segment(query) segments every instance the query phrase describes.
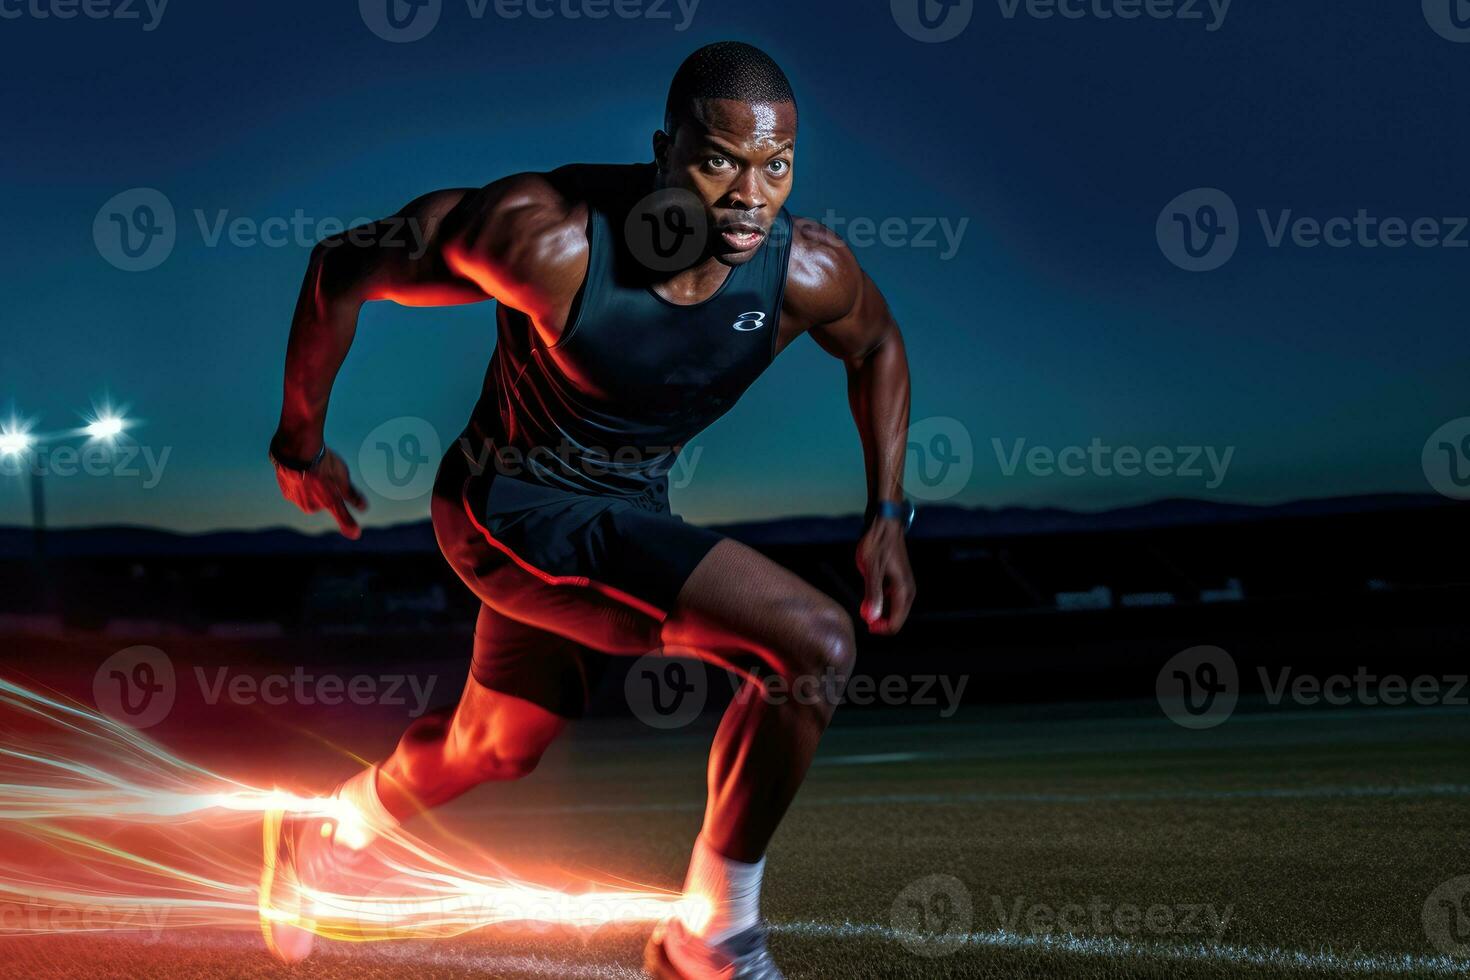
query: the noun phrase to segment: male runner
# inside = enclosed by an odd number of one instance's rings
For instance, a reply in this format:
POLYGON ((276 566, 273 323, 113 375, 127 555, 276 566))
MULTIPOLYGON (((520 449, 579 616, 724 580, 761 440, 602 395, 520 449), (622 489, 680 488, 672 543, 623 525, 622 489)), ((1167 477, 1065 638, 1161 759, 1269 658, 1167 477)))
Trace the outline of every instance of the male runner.
MULTIPOLYGON (((685 523, 669 510, 666 475, 680 446, 728 410, 780 351, 805 333, 846 365, 850 402, 865 452, 870 516, 856 556, 867 587, 862 613, 870 631, 890 635, 903 625, 915 593, 903 535, 913 510, 900 495, 910 394, 903 340, 882 296, 835 233, 783 210, 792 185, 797 106, 786 76, 768 56, 749 45, 726 41, 699 49, 683 63, 672 83, 652 165, 581 165, 426 195, 406 206, 397 219, 416 222, 428 251, 330 242, 314 250, 290 331, 282 418, 270 448, 284 496, 307 512, 329 511, 349 539, 361 533, 350 509, 365 506, 342 460, 323 445, 330 390, 367 300, 429 307, 497 299, 498 341, 471 425, 442 462, 432 500, 433 525, 446 558, 481 601, 470 679, 456 708, 415 722, 387 761, 343 783, 337 792, 363 815, 366 833, 288 819, 280 844, 285 870, 307 883, 384 828, 488 780, 525 777, 566 722, 579 714, 603 656, 689 651, 746 677, 747 690, 727 710, 710 751, 707 808, 684 888, 711 903, 708 923, 664 922, 650 941, 646 966, 658 977, 780 978, 767 950, 757 901, 767 845, 803 779, 855 658, 853 622, 837 602, 743 544, 685 523), (660 259, 635 242, 650 195, 695 200, 692 212, 664 211, 652 218, 661 233, 708 226, 681 267, 657 272, 660 259), (771 676, 820 679, 821 698, 765 699, 758 694, 771 676)), ((310 931, 277 923, 269 937, 280 956, 297 960, 310 949, 310 931)))

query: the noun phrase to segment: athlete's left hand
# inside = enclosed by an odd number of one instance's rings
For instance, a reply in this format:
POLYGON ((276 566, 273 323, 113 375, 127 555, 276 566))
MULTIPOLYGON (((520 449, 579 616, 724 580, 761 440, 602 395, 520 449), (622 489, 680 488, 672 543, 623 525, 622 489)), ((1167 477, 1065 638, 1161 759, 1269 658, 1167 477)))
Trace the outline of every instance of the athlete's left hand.
POLYGON ((916 591, 901 523, 897 520, 880 518, 874 521, 862 537, 857 550, 857 565, 865 580, 865 596, 860 612, 871 633, 891 636, 902 627, 910 611, 916 591))

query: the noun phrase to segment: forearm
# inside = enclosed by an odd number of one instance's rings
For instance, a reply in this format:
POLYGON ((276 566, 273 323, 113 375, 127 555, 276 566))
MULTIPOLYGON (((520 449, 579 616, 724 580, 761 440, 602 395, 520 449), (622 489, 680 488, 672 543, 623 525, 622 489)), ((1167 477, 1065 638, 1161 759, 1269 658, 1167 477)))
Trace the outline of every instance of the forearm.
POLYGON ((865 460, 869 503, 901 499, 910 407, 910 379, 907 359, 901 334, 896 326, 892 326, 878 346, 848 366, 848 390, 850 406, 861 437, 865 460))
POLYGON ((329 265, 334 252, 319 247, 314 253, 303 284, 293 318, 286 358, 283 400, 278 437, 282 450, 300 458, 311 458, 321 446, 328 404, 335 379, 353 341, 362 302, 333 281, 334 271, 329 265))

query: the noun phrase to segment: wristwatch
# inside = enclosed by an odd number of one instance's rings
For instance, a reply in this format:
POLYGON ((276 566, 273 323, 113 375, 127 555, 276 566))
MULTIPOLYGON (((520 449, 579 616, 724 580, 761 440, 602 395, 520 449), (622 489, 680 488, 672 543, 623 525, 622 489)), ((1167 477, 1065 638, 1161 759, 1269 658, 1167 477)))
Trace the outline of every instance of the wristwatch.
POLYGON ((308 472, 317 466, 325 456, 326 446, 324 441, 315 456, 309 461, 296 458, 280 452, 277 448, 274 436, 268 450, 268 456, 273 463, 281 468, 300 473, 308 472))
POLYGON ((871 525, 876 519, 895 519, 901 523, 903 533, 907 534, 912 525, 916 510, 913 504, 905 498, 901 500, 882 500, 868 506, 865 516, 865 527, 871 525))

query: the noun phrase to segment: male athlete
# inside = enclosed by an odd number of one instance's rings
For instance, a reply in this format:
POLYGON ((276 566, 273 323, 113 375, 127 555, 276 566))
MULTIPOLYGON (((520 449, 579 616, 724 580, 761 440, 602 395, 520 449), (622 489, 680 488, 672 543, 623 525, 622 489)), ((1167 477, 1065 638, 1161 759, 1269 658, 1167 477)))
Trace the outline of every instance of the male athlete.
MULTIPOLYGON (((729 409, 779 352, 805 333, 847 366, 849 400, 864 447, 870 507, 856 558, 867 587, 861 613, 872 633, 895 633, 909 612, 915 591, 903 537, 913 511, 901 495, 910 380, 901 334, 879 291, 835 234, 782 208, 792 188, 797 108, 787 77, 768 56, 747 44, 722 42, 695 51, 675 73, 651 165, 580 165, 425 195, 400 212, 395 224, 413 221, 428 250, 329 242, 314 250, 294 317, 287 354, 284 408, 270 451, 284 496, 307 512, 329 511, 349 539, 361 533, 351 511, 365 502, 322 435, 330 391, 367 300, 430 307, 497 299, 498 340, 470 426, 442 462, 431 504, 435 533, 448 562, 481 601, 470 678, 455 709, 414 723, 387 761, 348 780, 336 792, 360 811, 368 833, 347 835, 320 820, 286 820, 279 847, 286 873, 308 884, 381 830, 484 782, 526 776, 567 721, 579 715, 604 656, 689 651, 746 678, 747 689, 723 715, 709 758, 707 807, 684 887, 713 909, 707 922, 663 922, 649 942, 645 966, 657 977, 775 980, 758 903, 766 848, 805 775, 854 661, 854 628, 843 607, 801 579, 741 544, 672 515, 665 479, 681 446, 729 409), (687 260, 659 271, 664 253, 636 240, 646 223, 651 234, 698 234, 687 260), (770 699, 759 696, 773 676, 793 690, 821 691, 819 697, 770 699), (654 195, 694 205, 643 215, 654 195)), ((277 954, 294 961, 309 952, 311 932, 282 923, 269 936, 277 954)))

